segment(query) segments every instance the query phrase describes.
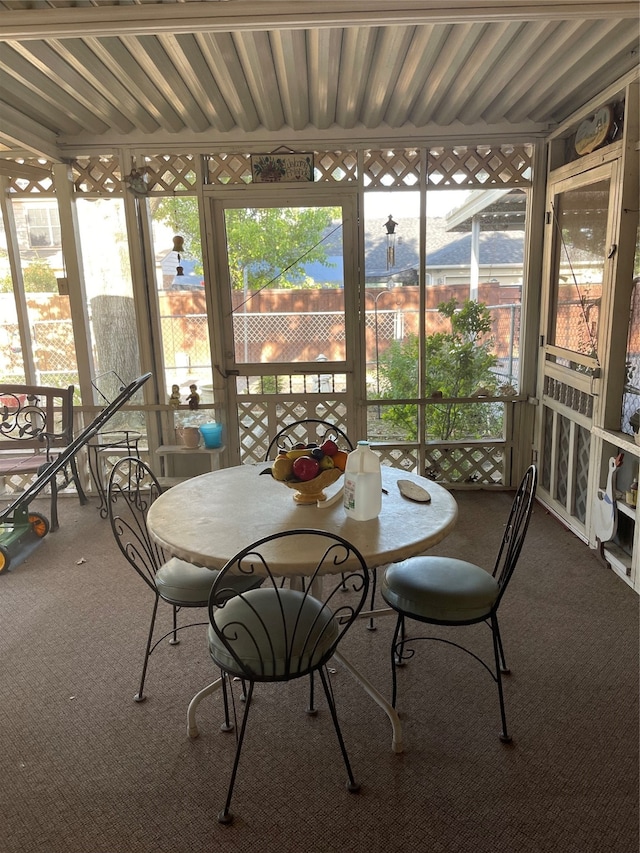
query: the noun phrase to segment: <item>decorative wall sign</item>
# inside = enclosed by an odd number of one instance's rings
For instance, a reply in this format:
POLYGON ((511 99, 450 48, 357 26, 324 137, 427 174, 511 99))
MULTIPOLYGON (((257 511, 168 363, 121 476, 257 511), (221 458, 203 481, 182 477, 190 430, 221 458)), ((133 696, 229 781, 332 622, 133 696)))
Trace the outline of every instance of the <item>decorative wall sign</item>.
POLYGON ((269 154, 251 155, 252 182, 310 182, 314 180, 314 159, 313 154, 301 153, 273 153, 269 154))
POLYGON ((580 124, 577 130, 575 140, 575 150, 580 155, 590 153, 596 149, 605 142, 611 128, 613 116, 611 107, 605 106, 580 124))

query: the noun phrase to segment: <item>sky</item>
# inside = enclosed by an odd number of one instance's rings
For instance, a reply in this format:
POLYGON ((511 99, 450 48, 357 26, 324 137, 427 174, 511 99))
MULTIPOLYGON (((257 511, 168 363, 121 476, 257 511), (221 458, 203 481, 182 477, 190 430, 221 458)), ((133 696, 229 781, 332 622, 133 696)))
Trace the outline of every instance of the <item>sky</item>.
MULTIPOLYGON (((414 218, 419 216, 419 191, 408 191, 394 192, 384 191, 382 192, 365 192, 365 216, 372 219, 381 218, 387 218, 390 214, 396 219, 400 217, 407 217, 414 218)), ((435 190, 427 193, 427 216, 444 217, 449 211, 461 205, 469 194, 469 190, 435 190)))

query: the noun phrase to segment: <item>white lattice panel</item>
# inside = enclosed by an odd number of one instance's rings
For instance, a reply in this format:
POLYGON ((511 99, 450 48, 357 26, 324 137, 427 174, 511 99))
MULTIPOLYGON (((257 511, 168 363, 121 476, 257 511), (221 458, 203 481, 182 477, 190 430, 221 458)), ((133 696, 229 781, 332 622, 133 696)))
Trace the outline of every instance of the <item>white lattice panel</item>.
POLYGON ((451 148, 431 148, 428 153, 427 181, 429 185, 453 187, 504 186, 522 186, 531 184, 532 152, 531 146, 480 146, 473 148, 462 146, 451 148))
POLYGON ((316 152, 314 156, 314 181, 319 182, 342 183, 356 181, 358 176, 357 161, 357 156, 355 152, 351 151, 345 152, 316 152))
POLYGON ((421 168, 421 154, 419 149, 404 149, 396 150, 386 149, 381 151, 367 151, 364 155, 364 183, 368 188, 375 187, 411 187, 419 184, 421 168))
POLYGON ((250 154, 216 154, 207 156, 207 184, 222 185, 245 184, 250 183, 252 178, 250 158, 250 154))
POLYGON ((345 420, 346 406, 341 401, 319 400, 287 400, 282 398, 263 401, 255 399, 238 401, 238 419, 240 426, 241 463, 264 461, 270 440, 281 428, 294 421, 310 418, 316 418, 333 423, 348 433, 345 420))
POLYGON ((114 156, 97 156, 95 157, 78 157, 71 162, 71 167, 73 179, 74 192, 79 194, 110 195, 124 190, 122 181, 123 177, 118 158, 114 156))
POLYGON ((42 193, 51 194, 53 189, 52 162, 44 159, 24 159, 17 161, 26 168, 17 171, 22 174, 18 177, 9 177, 9 191, 12 196, 34 196, 42 193))
POLYGON ((479 484, 497 486, 504 484, 504 443, 488 444, 451 445, 427 444, 425 458, 426 476, 437 481, 454 484, 479 484))
POLYGON ((194 157, 187 155, 166 155, 144 156, 144 169, 147 179, 148 193, 153 194, 165 194, 169 191, 176 194, 185 193, 193 194, 196 188, 197 174, 194 168, 194 157))

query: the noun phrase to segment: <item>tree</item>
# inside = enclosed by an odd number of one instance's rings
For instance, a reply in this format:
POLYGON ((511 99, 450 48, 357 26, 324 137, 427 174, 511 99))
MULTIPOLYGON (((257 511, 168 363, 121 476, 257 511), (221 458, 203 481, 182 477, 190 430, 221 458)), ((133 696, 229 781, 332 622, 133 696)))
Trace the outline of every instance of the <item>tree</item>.
MULTIPOLYGON (((310 208, 284 207, 280 208, 249 208, 227 209, 225 222, 228 257, 231 280, 233 289, 259 289, 273 283, 273 287, 290 288, 316 285, 306 279, 304 266, 315 261, 328 266, 325 238, 331 234, 330 227, 340 214, 339 208, 310 208)), ((154 210, 154 217, 170 225, 185 238, 185 255, 202 258, 197 200, 193 198, 170 198, 159 201, 154 210)))
MULTIPOLYGON (((48 293, 57 292, 57 285, 55 273, 46 261, 38 259, 34 259, 23 270, 24 291, 28 293, 48 293)), ((12 276, 10 274, 0 278, 0 292, 12 293, 13 289, 12 276)))
MULTIPOLYGON (((438 305, 439 313, 450 320, 451 332, 440 332, 427 336, 425 343, 426 367, 430 393, 447 398, 459 398, 470 397, 480 389, 489 394, 495 391, 497 381, 492 369, 498 361, 492 350, 494 342, 491 336, 491 315, 485 304, 468 299, 460 308, 456 299, 438 305)), ((478 438, 496 433, 501 421, 491 406, 465 403, 450 402, 439 405, 428 405, 426 412, 426 437, 443 440, 465 438, 478 438)), ((403 341, 394 341, 380 359, 381 399, 406 399, 417 398, 418 390, 419 338, 415 335, 408 335, 403 341)), ((404 432, 409 440, 417 440, 416 411, 415 404, 397 404, 385 408, 382 417, 404 432)))

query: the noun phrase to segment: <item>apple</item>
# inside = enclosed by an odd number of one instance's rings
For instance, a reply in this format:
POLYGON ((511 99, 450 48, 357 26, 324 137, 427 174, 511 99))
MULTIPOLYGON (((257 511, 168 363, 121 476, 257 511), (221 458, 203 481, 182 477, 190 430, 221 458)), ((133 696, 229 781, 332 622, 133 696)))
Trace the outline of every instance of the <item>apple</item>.
POLYGON ((326 439, 321 446, 323 453, 328 456, 334 456, 339 450, 338 446, 334 440, 330 439, 326 439))
POLYGON ((293 473, 295 477, 301 481, 307 481, 313 479, 318 475, 320 468, 319 462, 311 457, 300 456, 293 461, 293 473))

